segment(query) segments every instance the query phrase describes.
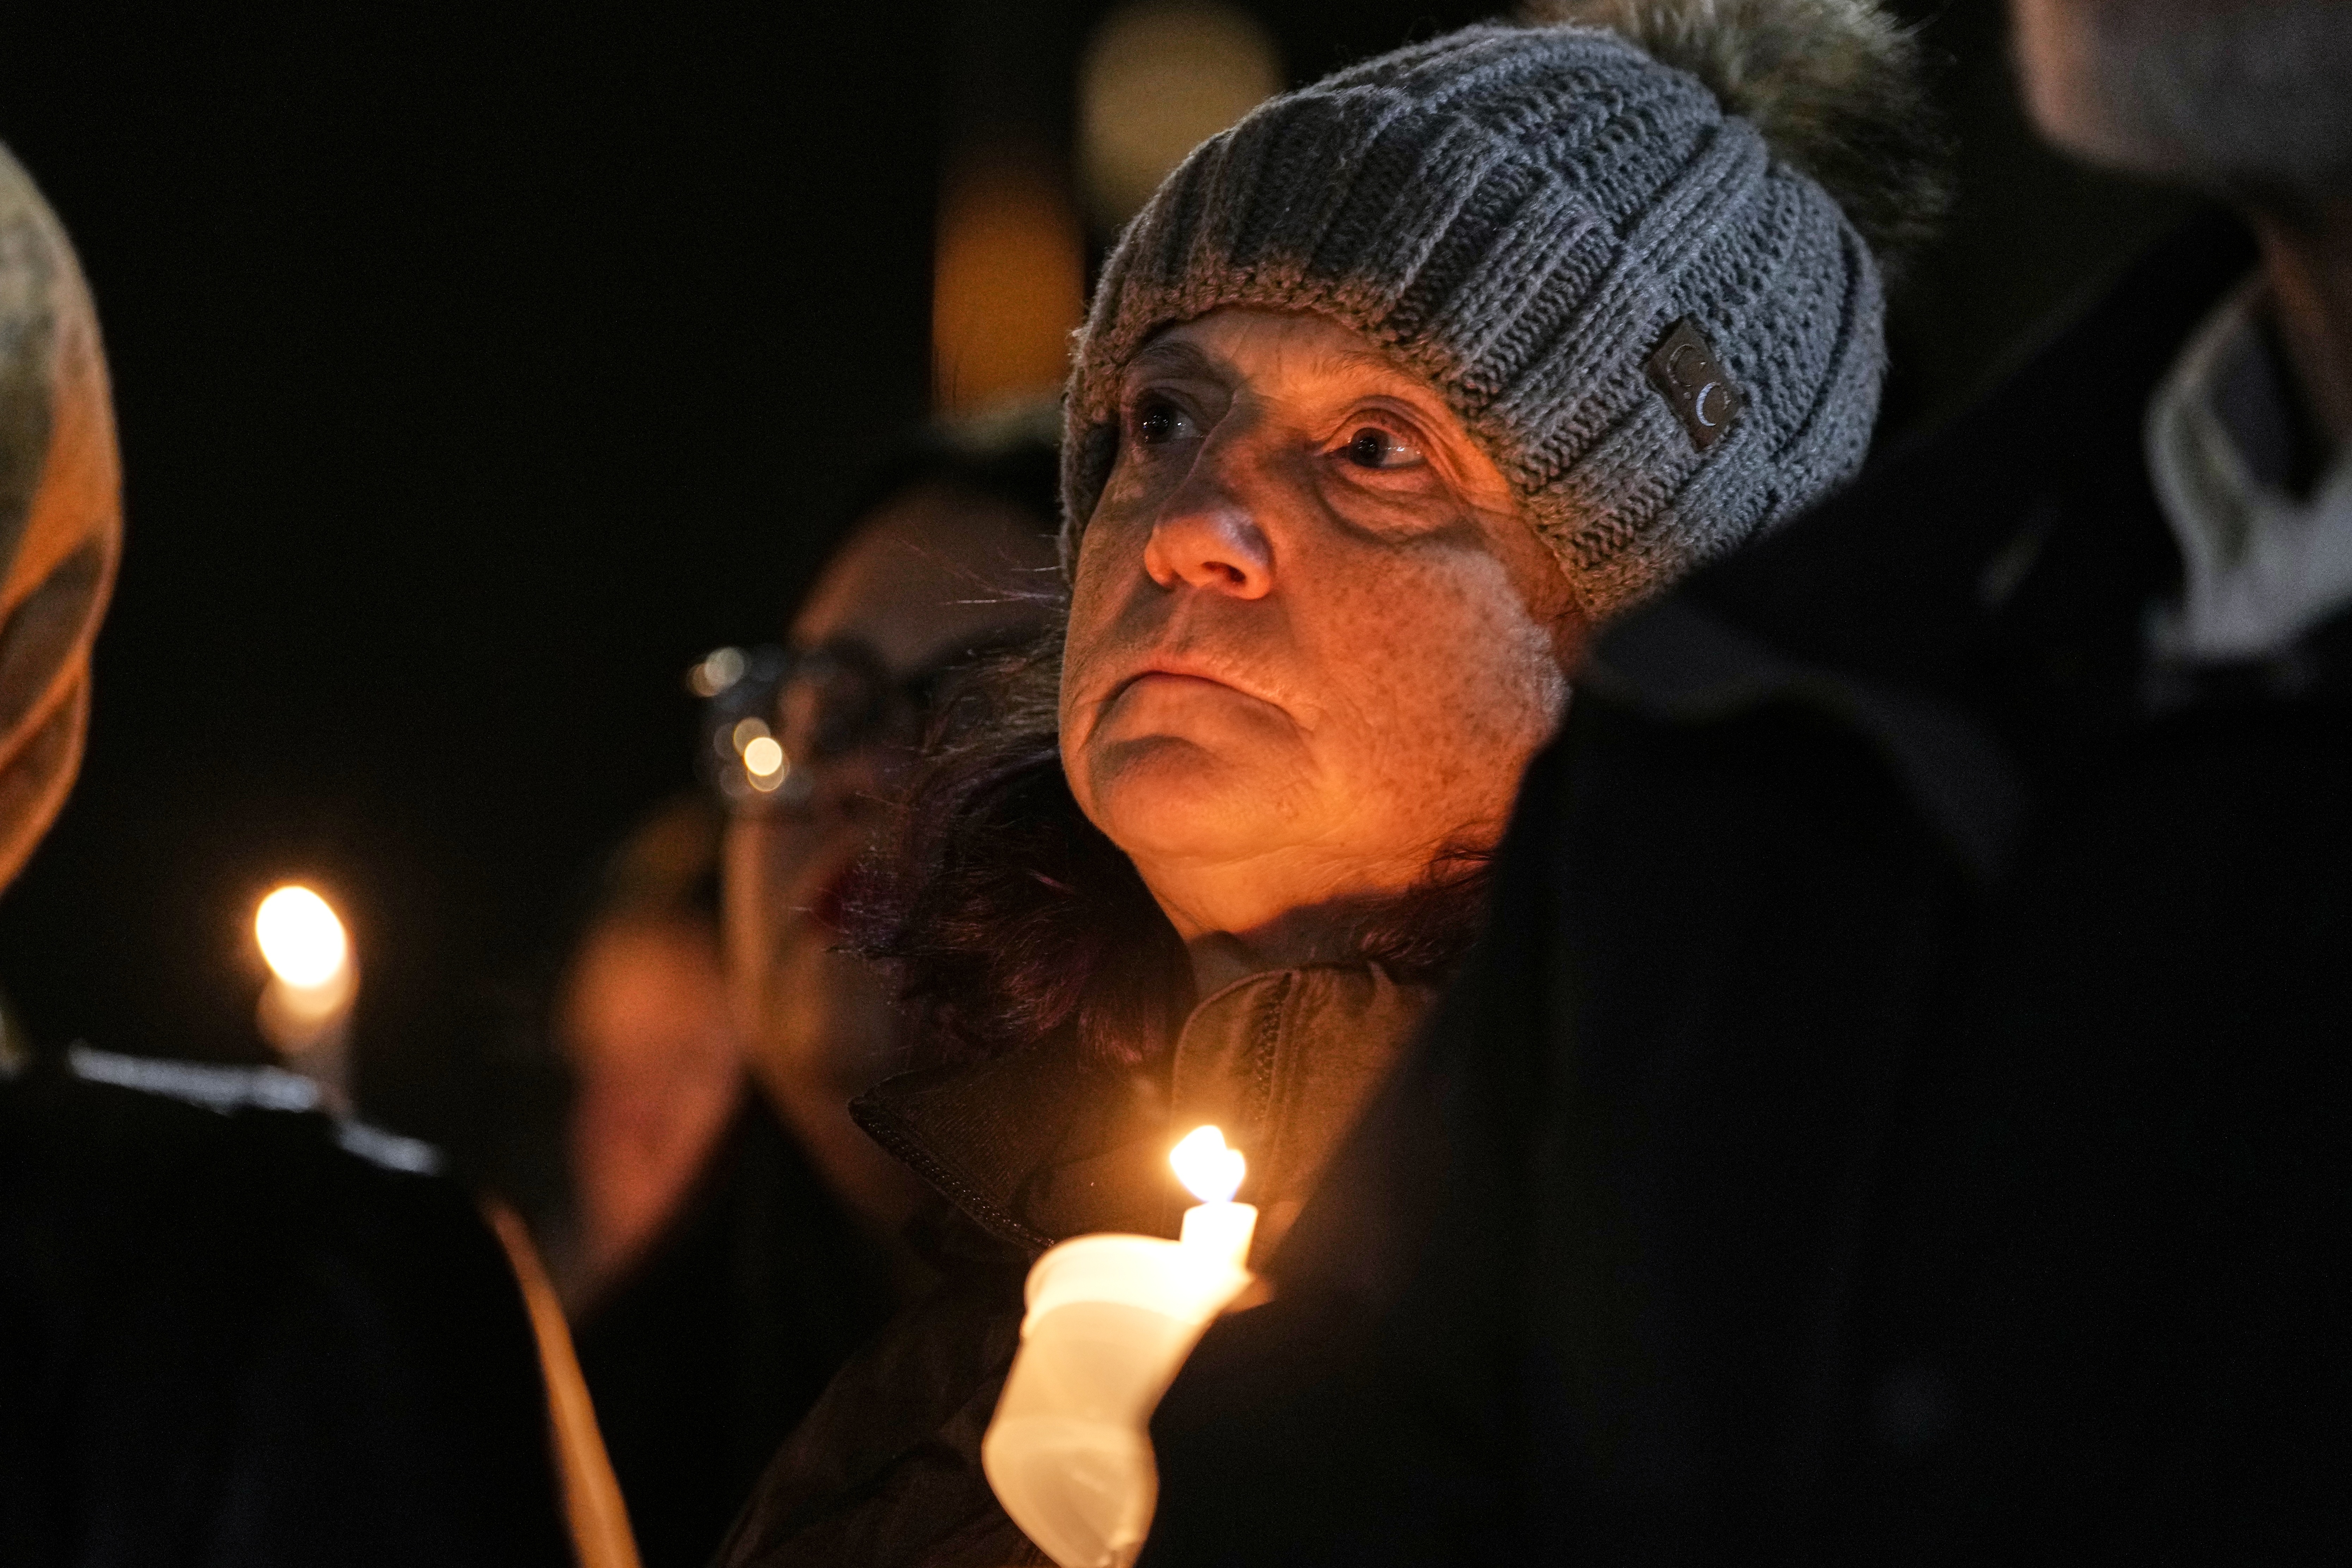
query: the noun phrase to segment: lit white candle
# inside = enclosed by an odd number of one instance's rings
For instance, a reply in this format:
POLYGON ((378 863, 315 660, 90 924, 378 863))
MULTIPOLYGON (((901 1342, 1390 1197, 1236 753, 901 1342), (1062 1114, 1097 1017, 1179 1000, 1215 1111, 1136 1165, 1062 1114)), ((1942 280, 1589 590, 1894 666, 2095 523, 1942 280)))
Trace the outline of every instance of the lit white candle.
POLYGON ((1202 1127, 1176 1146, 1171 1163, 1201 1203, 1184 1214, 1181 1240, 1105 1233, 1074 1238, 1045 1253, 1029 1274, 1020 1349, 982 1447, 983 1470, 1010 1517, 1061 1568, 1121 1568, 1139 1552, 1156 1506, 1157 1473, 1147 1430, 1152 1410, 1207 1325, 1252 1279, 1244 1265, 1257 1214, 1253 1206, 1232 1201, 1246 1170, 1214 1127, 1202 1127))
POLYGON ((1181 1232, 1181 1245, 1218 1258, 1239 1268, 1244 1268, 1257 1215, 1255 1206, 1232 1201, 1246 1172, 1243 1154, 1226 1146, 1219 1128, 1202 1125, 1181 1142, 1171 1153, 1171 1163, 1182 1184, 1202 1202, 1184 1213, 1181 1232))
POLYGON ((344 1094, 342 1050, 357 988, 357 968, 345 928, 332 908, 316 891, 296 883, 276 889, 262 900, 255 914, 255 936, 272 974, 258 1003, 257 1024, 266 1040, 294 1067, 320 1083, 331 1106, 341 1110, 344 1094))

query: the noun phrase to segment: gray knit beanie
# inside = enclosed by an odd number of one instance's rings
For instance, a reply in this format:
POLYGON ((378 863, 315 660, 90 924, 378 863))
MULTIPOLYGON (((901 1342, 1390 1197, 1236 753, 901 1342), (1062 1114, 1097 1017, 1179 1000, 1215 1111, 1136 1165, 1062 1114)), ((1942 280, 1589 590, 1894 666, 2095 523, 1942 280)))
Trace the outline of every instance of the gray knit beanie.
MULTIPOLYGON (((1128 361, 1156 331, 1230 306, 1320 312, 1373 341, 1433 385, 1507 478, 1589 616, 1608 616, 1809 505, 1856 471, 1874 424, 1884 363, 1881 278, 1871 247, 1829 193, 1725 100, 1772 120, 1793 76, 1820 75, 1819 53, 1783 24, 1823 17, 1879 51, 1859 72, 1885 98, 1917 108, 1917 93, 1888 80, 1916 79, 1910 43, 1868 0, 1585 0, 1550 8, 1617 26, 1480 25, 1370 60, 1266 103, 1191 154, 1134 220, 1108 260, 1079 340, 1065 408, 1065 557, 1070 563, 1118 452, 1118 381, 1128 361), (1663 63, 1627 37, 1708 77, 1663 63)), ((1814 121, 1835 90, 1815 93, 1792 119, 1814 121)))

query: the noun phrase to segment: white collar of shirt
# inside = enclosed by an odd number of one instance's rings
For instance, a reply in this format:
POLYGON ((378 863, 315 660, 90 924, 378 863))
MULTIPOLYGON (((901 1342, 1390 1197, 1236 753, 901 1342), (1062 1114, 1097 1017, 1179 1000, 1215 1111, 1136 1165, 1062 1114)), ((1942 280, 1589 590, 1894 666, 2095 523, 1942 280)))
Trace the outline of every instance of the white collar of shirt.
POLYGON ((2151 645, 2159 655, 2190 663, 2254 659, 2280 651, 2352 598, 2352 453, 2340 457, 2305 499, 2293 498, 2250 466, 2238 436, 2249 420, 2284 417, 2279 403, 2238 395, 2251 376, 2285 380, 2259 327, 2268 287, 2258 273, 2231 291, 2195 332, 2150 401, 2146 426, 2147 455, 2157 497, 2183 555, 2184 590, 2179 602, 2157 607, 2150 625, 2151 645))

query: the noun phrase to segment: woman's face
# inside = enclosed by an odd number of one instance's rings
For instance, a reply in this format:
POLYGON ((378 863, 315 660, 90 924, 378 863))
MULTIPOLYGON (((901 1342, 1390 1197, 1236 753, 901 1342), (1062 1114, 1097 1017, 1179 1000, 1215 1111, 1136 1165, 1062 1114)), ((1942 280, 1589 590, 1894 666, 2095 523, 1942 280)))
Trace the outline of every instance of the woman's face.
POLYGON ((1060 692, 1063 763, 1080 807, 1132 859, 1184 937, 1271 929, 1300 910, 1408 888, 1444 849, 1489 847, 1501 833, 1524 765, 1551 733, 1567 695, 1564 671, 1582 631, 1559 569, 1519 516, 1507 482, 1431 389, 1357 334, 1320 316, 1225 309, 1161 333, 1135 356, 1122 381, 1120 456, 1083 538, 1060 692))

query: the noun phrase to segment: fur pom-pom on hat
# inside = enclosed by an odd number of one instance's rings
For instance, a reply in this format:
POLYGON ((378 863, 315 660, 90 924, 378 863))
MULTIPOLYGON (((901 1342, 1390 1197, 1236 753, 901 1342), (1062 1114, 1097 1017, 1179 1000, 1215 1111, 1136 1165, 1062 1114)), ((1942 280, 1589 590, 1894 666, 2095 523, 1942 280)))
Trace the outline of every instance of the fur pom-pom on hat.
POLYGON ((1657 60, 1696 77, 1728 111, 1754 123, 1775 155, 1823 186, 1870 245, 1884 276, 1898 280, 1917 251, 1935 237, 1950 205, 1949 139, 1927 90, 1918 36, 1870 0, 1528 0, 1519 15, 1530 26, 1570 25, 1606 27, 1657 60))

